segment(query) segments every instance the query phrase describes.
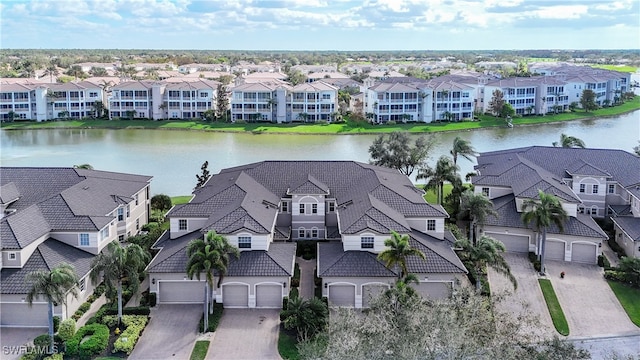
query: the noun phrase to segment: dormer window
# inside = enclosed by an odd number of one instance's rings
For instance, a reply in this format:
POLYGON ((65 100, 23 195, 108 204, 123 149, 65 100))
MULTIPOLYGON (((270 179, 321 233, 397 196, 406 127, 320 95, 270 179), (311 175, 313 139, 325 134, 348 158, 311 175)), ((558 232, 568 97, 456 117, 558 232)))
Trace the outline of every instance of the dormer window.
POLYGON ((185 219, 180 219, 179 222, 179 230, 182 231, 186 231, 187 229, 187 220, 185 219))
POLYGON ((299 204, 299 210, 300 214, 304 214, 305 212, 305 204, 301 204, 303 203, 299 204))
POLYGON ((364 236, 362 237, 361 238, 361 249, 373 249, 374 247, 374 237, 370 236, 364 236))
POLYGON ((9 252, 8 255, 8 260, 16 260, 17 256, 15 252, 9 252))
POLYGON ((430 219, 428 220, 427 221, 427 231, 435 231, 436 229, 436 220, 434 219, 430 219))
POLYGON ((335 202, 333 201, 329 201, 328 204, 327 209, 328 207, 328 212, 331 213, 335 212, 335 202))
POLYGON ((490 191, 489 187, 483 187, 482 190, 482 194, 487 197, 489 197, 489 193, 490 191))
POLYGON ((239 236, 238 239, 238 248, 243 249, 251 249, 251 236, 239 236))
POLYGON ((289 203, 286 201, 282 201, 280 204, 281 212, 284 213, 288 213, 289 211, 289 203))

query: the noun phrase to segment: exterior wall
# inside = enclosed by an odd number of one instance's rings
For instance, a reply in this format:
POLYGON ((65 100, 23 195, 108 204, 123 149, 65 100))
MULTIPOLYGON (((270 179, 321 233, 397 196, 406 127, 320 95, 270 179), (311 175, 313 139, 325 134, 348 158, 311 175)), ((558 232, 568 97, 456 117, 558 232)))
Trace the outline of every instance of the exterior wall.
POLYGON ((391 287, 395 282, 398 279, 394 277, 369 277, 365 278, 357 277, 323 277, 322 293, 323 297, 330 297, 331 287, 333 285, 353 285, 355 288, 355 308, 362 308, 363 286, 373 284, 385 285, 391 287))
POLYGON ((290 209, 291 215, 292 239, 296 240, 315 239, 325 239, 326 235, 325 222, 325 199, 324 195, 296 195, 298 194, 292 196, 290 209), (311 213, 313 204, 317 205, 317 213, 315 214, 311 213), (304 213, 300 213, 300 207, 302 203, 305 207, 304 213), (312 237, 314 229, 318 231, 318 237, 312 237), (300 237, 300 228, 304 229, 304 237, 300 237))
POLYGON ((444 239, 445 222, 443 218, 428 219, 424 218, 406 218, 407 222, 411 227, 424 233, 426 233, 432 236, 440 239, 444 239), (434 231, 427 230, 427 220, 435 220, 435 224, 436 226, 434 231))
POLYGON ((489 190, 489 194, 487 198, 492 199, 511 194, 513 193, 512 189, 509 187, 500 187, 490 186, 492 187, 479 185, 474 187, 474 193, 477 194, 482 194, 483 192, 483 188, 488 188, 489 190))
POLYGON ((607 186, 606 191, 605 201, 607 205, 625 205, 630 203, 627 191, 623 188, 616 182, 608 182, 606 186, 607 186), (609 192, 609 186, 613 185, 613 192, 609 192))
POLYGON ((640 257, 640 242, 634 240, 616 224, 614 223, 615 236, 615 240, 618 245, 624 249, 626 255, 632 257, 640 257))
POLYGON ((202 228, 208 219, 205 218, 170 218, 170 238, 174 239, 194 231, 202 228), (187 230, 179 230, 179 220, 187 220, 187 230))
POLYGON ((6 250, 2 252, 2 260, 3 268, 7 268, 14 267, 22 268, 39 245, 46 240, 49 236, 48 232, 42 236, 31 243, 22 249, 18 250, 10 251, 12 250, 6 250), (17 262, 13 261, 11 262, 4 262, 8 260, 8 252, 16 252, 16 258, 17 262), (6 258, 4 257, 6 253, 6 258))
POLYGON ((92 254, 97 255, 100 248, 104 246, 100 240, 100 236, 99 232, 51 232, 51 237, 68 245, 75 247, 92 254), (80 246, 80 233, 89 234, 89 246, 80 246))
POLYGON ((631 203, 631 210, 634 217, 640 217, 640 199, 632 195, 630 195, 631 203))
POLYGON ((271 241, 272 234, 256 234, 250 233, 245 231, 234 234, 224 234, 230 244, 234 246, 238 247, 238 237, 243 236, 251 236, 251 248, 239 248, 240 251, 263 250, 268 250, 269 244, 271 241))
POLYGON ((347 235, 343 234, 342 237, 343 250, 346 251, 354 250, 361 251, 367 251, 377 253, 381 252, 385 249, 384 242, 386 239, 390 238, 390 234, 377 234, 370 232, 364 232, 354 235, 347 235), (365 237, 374 237, 374 247, 367 249, 362 249, 361 244, 361 237, 365 237))
POLYGON ((577 175, 573 177, 572 188, 573 190, 584 203, 585 213, 590 214, 595 217, 602 217, 606 215, 606 203, 607 183, 607 179, 603 177, 590 177, 577 175), (593 206, 597 207, 597 212, 594 213, 592 209, 593 206), (594 185, 597 185, 597 192, 594 192, 594 185), (585 191, 581 192, 581 188, 585 191))

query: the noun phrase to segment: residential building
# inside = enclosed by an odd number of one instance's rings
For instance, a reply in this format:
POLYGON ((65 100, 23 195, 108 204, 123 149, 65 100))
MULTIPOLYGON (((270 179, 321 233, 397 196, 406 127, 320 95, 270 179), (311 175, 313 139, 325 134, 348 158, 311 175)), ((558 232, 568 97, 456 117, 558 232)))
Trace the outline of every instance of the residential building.
POLYGON ((152 291, 156 293, 159 303, 202 303, 204 296, 204 275, 199 280, 186 278, 187 246, 191 240, 201 238, 211 230, 223 235, 241 251, 238 259, 232 257, 220 288, 213 289, 214 298, 226 307, 249 308, 281 308, 283 298, 288 294, 293 270, 297 242, 318 241, 317 262, 318 276, 322 278, 322 291, 332 306, 367 307, 370 297, 394 285, 399 275, 399 268, 386 268, 376 255, 385 249, 384 241, 394 232, 409 236, 411 245, 425 252, 426 261, 414 256, 408 258, 408 269, 419 277, 419 284, 412 285, 423 295, 437 298, 449 296, 452 289, 466 282, 466 270, 452 249, 453 236, 445 230, 444 223, 447 213, 441 206, 427 204, 422 197, 423 192, 415 187, 408 178, 395 170, 351 161, 265 161, 222 170, 210 178, 204 186, 196 190, 190 203, 176 206, 169 211, 170 230, 153 246, 160 250, 147 269, 152 291))
POLYGON ((0 203, 2 212, 0 222, 0 296, 0 326, 46 327, 48 323, 47 302, 41 297, 36 299, 30 308, 25 299, 31 285, 24 280, 29 273, 40 270, 49 271, 63 262, 73 265, 79 280, 78 299, 68 295, 66 305, 57 304, 53 314, 64 319, 72 315, 92 292, 95 285, 88 279, 93 260, 111 241, 121 241, 140 232, 142 226, 147 223, 150 210, 149 187, 151 177, 138 175, 72 168, 20 168, 2 167, 0 181, 0 203))
POLYGON ((164 116, 171 119, 176 118, 188 119, 193 118, 204 118, 204 112, 210 110, 215 110, 216 106, 217 90, 219 82, 207 80, 197 80, 199 81, 172 83, 168 83, 163 88, 164 92, 162 97, 163 101, 161 106, 164 107, 164 116))
POLYGON ((489 217, 484 227, 484 233, 504 242, 508 251, 540 253, 539 235, 532 226, 522 223, 523 204, 526 200, 537 199, 538 189, 558 197, 569 216, 562 231, 553 225, 547 232, 546 258, 550 259, 588 263, 595 263, 601 252, 601 243, 609 238, 593 219, 611 217, 617 225, 617 234, 627 234, 615 236, 626 242, 630 250, 637 248, 637 242, 630 246, 627 242, 637 236, 636 230, 640 204, 637 190, 640 183, 640 158, 621 150, 567 148, 534 146, 484 153, 478 156, 476 170, 478 175, 472 178, 476 193, 483 193, 491 199, 499 217, 489 217), (627 220, 619 215, 630 215, 627 220))

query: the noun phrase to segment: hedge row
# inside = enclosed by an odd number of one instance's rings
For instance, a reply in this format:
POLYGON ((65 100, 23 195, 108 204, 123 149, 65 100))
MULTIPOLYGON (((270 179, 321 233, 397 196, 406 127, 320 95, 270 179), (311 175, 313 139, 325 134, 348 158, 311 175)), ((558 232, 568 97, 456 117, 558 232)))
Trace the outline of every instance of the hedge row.
MULTIPOLYGON (((148 317, 143 315, 123 315, 122 321, 126 328, 121 334, 115 342, 113 351, 114 353, 120 351, 130 355, 148 321, 148 317)), ((115 321, 117 324, 117 317, 115 321)), ((106 321, 107 317, 103 320, 106 321)))
POLYGON ((110 333, 108 327, 102 324, 91 324, 80 328, 72 338, 66 342, 66 354, 69 356, 78 356, 82 358, 87 358, 102 353, 107 349, 110 333), (83 342, 82 341, 85 336, 91 336, 83 342))

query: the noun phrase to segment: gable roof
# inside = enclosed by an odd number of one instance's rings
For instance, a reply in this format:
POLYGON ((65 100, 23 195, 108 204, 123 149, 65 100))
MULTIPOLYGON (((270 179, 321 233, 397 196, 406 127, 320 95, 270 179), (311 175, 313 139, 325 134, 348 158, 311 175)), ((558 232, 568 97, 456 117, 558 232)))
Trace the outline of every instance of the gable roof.
POLYGON ((640 218, 638 218, 627 216, 622 216, 618 217, 611 217, 612 221, 620 227, 632 240, 636 242, 640 242, 640 218))

